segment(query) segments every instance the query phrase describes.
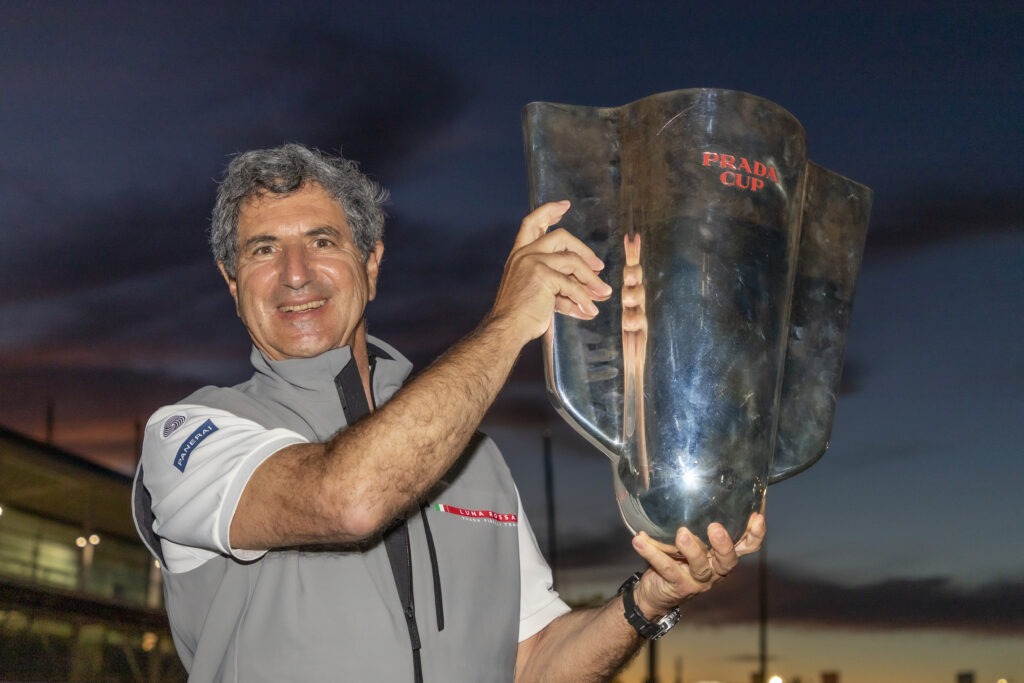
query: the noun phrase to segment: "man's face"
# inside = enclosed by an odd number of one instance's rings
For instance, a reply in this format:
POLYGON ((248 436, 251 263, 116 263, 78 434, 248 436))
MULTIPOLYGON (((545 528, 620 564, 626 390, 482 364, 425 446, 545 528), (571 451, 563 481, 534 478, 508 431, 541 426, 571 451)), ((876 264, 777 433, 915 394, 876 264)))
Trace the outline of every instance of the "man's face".
POLYGON ((383 245, 378 241, 366 262, 353 241, 343 209, 319 184, 309 184, 288 195, 263 194, 246 201, 241 208, 238 223, 238 251, 236 277, 232 278, 220 267, 235 301, 237 311, 257 347, 273 360, 312 357, 331 349, 352 344, 358 335, 364 335, 362 323, 365 305, 375 297, 376 283, 383 245))

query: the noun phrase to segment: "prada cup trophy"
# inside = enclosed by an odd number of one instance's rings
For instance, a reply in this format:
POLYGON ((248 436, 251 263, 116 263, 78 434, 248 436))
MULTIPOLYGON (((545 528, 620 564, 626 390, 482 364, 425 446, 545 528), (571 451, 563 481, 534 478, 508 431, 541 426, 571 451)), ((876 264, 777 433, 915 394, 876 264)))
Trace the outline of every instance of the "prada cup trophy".
POLYGON ((803 126, 781 106, 747 93, 713 89, 688 89, 654 95, 614 109, 531 102, 522 113, 532 206, 568 198, 573 206, 559 224, 587 243, 606 264, 602 277, 616 290, 592 322, 557 315, 544 341, 547 388, 556 409, 574 428, 611 458, 618 506, 628 528, 672 544, 677 527, 686 526, 706 542, 707 524, 720 521, 735 541, 744 532, 749 515, 762 507, 767 486, 805 470, 823 455, 830 436, 855 283, 860 264, 871 202, 871 190, 808 161, 803 126))

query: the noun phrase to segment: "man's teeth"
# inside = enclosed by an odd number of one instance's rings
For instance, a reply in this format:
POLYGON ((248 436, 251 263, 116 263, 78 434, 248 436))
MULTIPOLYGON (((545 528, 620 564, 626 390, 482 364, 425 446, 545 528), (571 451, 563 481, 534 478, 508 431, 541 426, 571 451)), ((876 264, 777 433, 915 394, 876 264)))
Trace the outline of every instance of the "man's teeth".
POLYGON ((288 306, 282 306, 280 310, 284 312, 301 312, 318 308, 325 304, 327 300, 316 300, 318 301, 313 301, 303 304, 288 306))

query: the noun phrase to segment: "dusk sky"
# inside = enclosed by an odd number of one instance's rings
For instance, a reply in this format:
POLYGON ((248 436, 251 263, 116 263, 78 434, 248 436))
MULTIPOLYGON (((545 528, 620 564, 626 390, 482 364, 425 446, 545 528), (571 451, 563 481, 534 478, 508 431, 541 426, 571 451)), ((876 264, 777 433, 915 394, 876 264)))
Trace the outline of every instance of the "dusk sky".
MULTIPOLYGON (((0 283, 0 425, 42 439, 48 400, 54 402, 55 444, 128 473, 134 464, 134 423, 205 384, 233 384, 247 377, 249 343, 204 241, 217 180, 233 152, 294 141, 347 154, 391 191, 379 296, 368 311, 371 332, 393 343, 422 367, 476 324, 488 310, 519 222, 528 209, 519 111, 531 100, 614 107, 662 91, 705 86, 748 91, 779 103, 803 122, 811 160, 873 188, 875 202, 848 340, 846 373, 828 453, 811 470, 768 490, 771 670, 811 681, 825 668, 843 671, 843 681, 952 681, 956 671, 975 670, 979 681, 1024 680, 1024 343, 1024 56, 1024 13, 1017 3, 930 3, 920 11, 870 3, 783 7, 780 3, 526 2, 490 7, 480 3, 342 3, 57 3, 0 1, 0 283)), ((638 565, 614 504, 608 461, 557 418, 544 395, 539 344, 530 345, 484 427, 505 451, 543 548, 546 536, 540 445, 545 426, 554 432, 561 587, 570 598, 611 591, 638 565)), ((685 623, 665 640, 663 676, 671 680, 673 657, 684 656, 686 680, 746 681, 757 664, 755 562, 749 561, 720 589, 687 607, 685 623)))

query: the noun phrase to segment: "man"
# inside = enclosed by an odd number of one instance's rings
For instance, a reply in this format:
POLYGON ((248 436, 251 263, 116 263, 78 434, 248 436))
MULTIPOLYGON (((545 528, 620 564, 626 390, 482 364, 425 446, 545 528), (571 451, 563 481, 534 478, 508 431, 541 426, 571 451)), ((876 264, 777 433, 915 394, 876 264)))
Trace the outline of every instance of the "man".
POLYGON ((745 536, 735 547, 720 524, 710 526, 711 550, 684 529, 673 548, 639 534, 632 545, 652 567, 603 608, 571 613, 554 591, 505 463, 494 444, 475 430, 525 344, 545 332, 555 312, 590 319, 612 289, 597 276, 603 265, 590 249, 563 230, 546 231, 569 209, 567 201, 542 206, 525 218, 508 260, 493 308, 478 328, 411 381, 409 364, 394 348, 366 334, 365 307, 374 298, 382 259, 383 193, 349 161, 290 145, 240 155, 229 164, 213 213, 210 245, 253 345, 254 377, 233 388, 206 387, 176 405, 159 409, 149 421, 134 494, 136 526, 162 565, 167 608, 176 645, 192 681, 323 680, 395 681, 600 680, 610 677, 638 647, 655 622, 729 573, 740 555, 757 550, 764 535, 763 517, 754 515, 745 536))

